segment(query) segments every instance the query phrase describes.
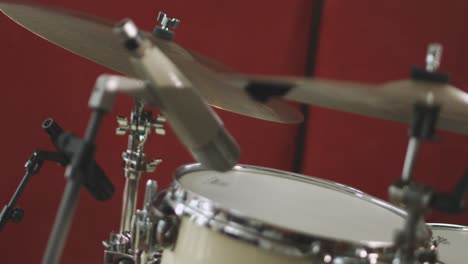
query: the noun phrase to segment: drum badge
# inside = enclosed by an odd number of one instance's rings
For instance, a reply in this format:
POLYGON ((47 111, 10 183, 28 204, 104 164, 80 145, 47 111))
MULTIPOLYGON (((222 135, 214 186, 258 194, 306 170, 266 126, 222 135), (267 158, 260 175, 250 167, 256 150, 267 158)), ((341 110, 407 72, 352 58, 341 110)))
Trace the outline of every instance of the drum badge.
POLYGON ((224 187, 229 185, 229 183, 220 179, 216 177, 212 177, 214 178, 211 178, 205 181, 204 183, 207 184, 218 186, 224 187))
POLYGON ((434 236, 436 237, 432 237, 432 242, 437 245, 450 245, 450 243, 447 238, 446 238, 439 236, 434 236))

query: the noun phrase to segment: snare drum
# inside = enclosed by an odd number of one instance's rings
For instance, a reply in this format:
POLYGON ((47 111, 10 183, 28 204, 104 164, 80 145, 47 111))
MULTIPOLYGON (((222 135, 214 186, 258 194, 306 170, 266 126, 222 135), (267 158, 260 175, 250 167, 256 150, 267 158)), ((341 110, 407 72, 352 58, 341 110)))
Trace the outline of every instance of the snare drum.
POLYGON ((456 225, 446 224, 432 223, 434 224, 429 224, 432 230, 432 241, 437 243, 437 248, 439 259, 441 263, 450 264, 463 264, 467 263, 468 259, 468 227, 464 226, 456 225))
POLYGON ((405 214, 402 210, 353 188, 338 183, 277 170, 251 166, 236 166, 233 170, 223 173, 203 169, 199 164, 183 166, 177 170, 172 188, 168 192, 164 199, 180 220, 176 240, 169 248, 163 251, 162 264, 247 264, 354 263, 390 263, 394 253, 392 245, 395 231, 403 227, 405 214))

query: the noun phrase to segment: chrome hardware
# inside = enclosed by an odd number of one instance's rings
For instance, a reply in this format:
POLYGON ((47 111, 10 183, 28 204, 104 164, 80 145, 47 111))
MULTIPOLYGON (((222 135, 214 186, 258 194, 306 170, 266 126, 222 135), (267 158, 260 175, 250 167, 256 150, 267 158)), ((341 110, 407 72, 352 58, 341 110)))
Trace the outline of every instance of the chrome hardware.
POLYGON ((127 117, 117 116, 117 121, 119 126, 116 130, 116 134, 120 136, 126 135, 127 131, 131 130, 127 117))
POLYGON ((150 260, 152 255, 149 253, 157 251, 156 244, 152 235, 153 231, 154 225, 151 218, 146 210, 137 210, 134 216, 132 226, 133 228, 132 232, 134 235, 132 242, 132 249, 135 254, 140 256, 141 261, 139 262, 145 263, 150 260), (143 254, 147 257, 142 257, 143 254))
POLYGON ((431 43, 428 47, 426 58, 426 70, 430 72, 434 72, 437 71, 437 70, 440 65, 442 54, 443 48, 441 44, 435 43, 431 43))
POLYGON ((151 122, 151 126, 155 129, 155 133, 158 135, 165 135, 165 131, 166 132, 164 128, 164 124, 165 124, 167 120, 164 116, 160 115, 158 115, 158 117, 154 120, 151 122))
MULTIPOLYGON (((140 124, 138 125, 129 123, 127 117, 117 116, 118 127, 116 130, 116 134, 120 136, 126 135, 127 132, 132 132, 145 133, 147 128, 154 128, 156 134, 159 135, 165 135, 165 130, 164 125, 166 122, 166 118, 160 115, 155 119, 153 120, 154 119, 144 120, 148 123, 144 124, 140 124)), ((146 115, 150 114, 149 110, 148 112, 144 114, 146 115)))
POLYGON ((148 180, 146 186, 143 210, 137 210, 133 218, 132 225, 132 232, 133 236, 132 245, 132 250, 138 263, 157 263, 161 255, 162 248, 172 245, 176 238, 178 225, 178 220, 176 216, 171 214, 165 214, 160 211, 157 204, 155 204, 158 194, 156 181, 152 180, 148 180))
POLYGON ((150 161, 145 164, 146 165, 145 170, 147 172, 154 172, 157 167, 161 162, 162 164, 162 159, 154 159, 150 161))
POLYGON ((159 115, 157 118, 152 118, 152 112, 143 109, 143 104, 139 101, 135 99, 135 107, 131 114, 131 119, 130 123, 125 117, 117 117, 118 127, 116 131, 116 135, 124 135, 129 132, 128 143, 128 148, 122 155, 124 163, 124 171, 126 179, 120 232, 129 231, 131 227, 131 219, 135 211, 138 192, 138 186, 140 177, 143 172, 154 172, 156 168, 162 161, 161 159, 154 159, 150 161, 146 161, 146 155, 144 152, 144 146, 153 128, 157 135, 165 135, 164 125, 166 121, 164 117, 159 115))
POLYGON ((179 218, 175 215, 168 215, 158 221, 157 223, 155 236, 157 242, 160 247, 164 248, 171 247, 175 242, 177 238, 179 223, 179 218))
MULTIPOLYGON (((153 255, 160 254, 155 250, 150 251, 155 253, 147 258, 146 255, 136 255, 132 248, 136 242, 137 248, 147 245, 145 249, 154 244, 151 233, 153 229, 154 223, 150 221, 147 210, 140 211, 136 211, 136 206, 138 195, 139 181, 143 172, 154 172, 157 167, 162 161, 161 159, 146 160, 146 153, 144 153, 144 147, 152 130, 158 135, 165 135, 164 125, 166 120, 162 115, 152 119, 152 112, 144 110, 144 106, 142 102, 135 100, 135 105, 131 115, 130 121, 125 117, 117 117, 118 126, 116 130, 116 135, 124 135, 128 133, 128 146, 126 151, 122 153, 124 173, 126 180, 124 189, 120 233, 113 233, 110 240, 103 242, 106 247, 105 256, 105 261, 114 261, 123 258, 130 258, 139 263, 155 263, 156 259, 153 255), (152 258, 151 262, 147 261, 152 258)), ((151 196, 155 195, 157 187, 154 181, 153 191, 147 195, 151 196)), ((150 203, 144 207, 149 209, 150 203)), ((152 188, 147 187, 147 192, 152 188)), ((104 262, 107 263, 116 263, 114 262, 104 262)))
MULTIPOLYGON (((318 263, 348 264, 361 263, 390 263, 395 251, 391 242, 373 243, 356 243, 343 240, 336 240, 309 234, 290 232, 269 224, 236 213, 208 199, 197 193, 183 187, 180 181, 187 173, 207 170, 199 163, 180 167, 175 174, 175 181, 164 197, 164 201, 179 219, 185 218, 192 223, 222 234, 232 239, 236 239, 256 246, 262 249, 289 256, 310 258, 318 263)), ((254 166, 237 165, 234 170, 242 172, 259 172, 274 176, 307 182, 332 190, 358 196, 362 199, 372 203, 376 203, 402 217, 406 216, 405 212, 400 209, 352 188, 339 184, 295 174, 286 174, 282 171, 254 166)), ((165 240, 161 238, 161 231, 157 240, 162 246, 165 240)), ((168 240, 169 246, 174 245, 175 241, 168 240)), ((177 222, 175 224, 174 230, 178 230, 177 222)), ((164 229, 160 220, 161 225, 160 229, 164 229)), ((169 217, 165 215, 166 222, 169 217)))
POLYGON ((118 233, 112 232, 109 240, 101 242, 106 248, 104 258, 104 264, 113 264, 120 260, 125 259, 133 259, 131 248, 131 234, 128 232, 122 233, 118 233))
POLYGON ((106 241, 103 242, 104 246, 109 249, 120 252, 128 252, 130 245, 131 236, 129 232, 126 232, 122 234, 118 233, 112 232, 110 236, 110 240, 106 241))
POLYGON ((161 24, 161 28, 166 31, 170 31, 170 29, 174 29, 177 28, 181 21, 175 18, 170 18, 163 12, 159 12, 157 19, 160 23, 161 24))

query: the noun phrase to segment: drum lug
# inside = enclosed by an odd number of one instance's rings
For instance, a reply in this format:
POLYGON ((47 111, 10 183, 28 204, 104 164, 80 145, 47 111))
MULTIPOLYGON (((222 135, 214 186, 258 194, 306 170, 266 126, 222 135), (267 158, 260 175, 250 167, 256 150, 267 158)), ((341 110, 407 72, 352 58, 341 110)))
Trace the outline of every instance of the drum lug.
MULTIPOLYGON (((148 180, 145 193, 144 206, 142 210, 137 210, 132 219, 132 252, 139 258, 144 258, 158 262, 157 259, 160 259, 162 249, 171 247, 175 242, 177 236, 179 224, 179 219, 169 207, 164 202, 165 191, 157 192, 157 184, 152 180, 148 180)), ((148 263, 144 261, 141 263, 148 263)))
POLYGON ((167 215, 163 218, 159 220, 156 226, 155 235, 156 240, 159 246, 163 247, 164 248, 172 247, 174 244, 176 240, 178 232, 179 226, 179 220, 177 216, 173 214, 171 215, 167 215))

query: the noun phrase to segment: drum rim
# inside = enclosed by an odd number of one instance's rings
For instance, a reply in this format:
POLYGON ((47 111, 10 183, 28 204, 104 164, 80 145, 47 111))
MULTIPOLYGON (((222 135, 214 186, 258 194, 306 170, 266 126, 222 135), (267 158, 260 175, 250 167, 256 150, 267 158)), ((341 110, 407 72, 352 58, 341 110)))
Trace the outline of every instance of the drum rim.
MULTIPOLYGON (((165 200, 179 217, 188 217, 194 225, 201 226, 235 239, 252 244, 263 249, 290 256, 301 257, 324 258, 328 256, 333 259, 338 258, 382 259, 391 259, 395 252, 392 242, 359 242, 329 238, 282 227, 260 220, 249 217, 236 210, 225 208, 221 205, 195 192, 185 189, 180 182, 181 178, 190 173, 198 171, 209 171, 200 164, 188 164, 178 168, 174 174, 172 186, 166 195, 165 200)), ((287 178, 317 185, 341 192, 380 206, 404 218, 407 215, 405 211, 378 198, 372 196, 352 187, 340 183, 280 170, 257 166, 238 164, 232 170, 260 173, 287 178)))
POLYGON ((431 229, 436 228, 439 230, 444 230, 457 231, 468 232, 468 226, 459 225, 457 224, 439 223, 427 223, 430 227, 431 229))

